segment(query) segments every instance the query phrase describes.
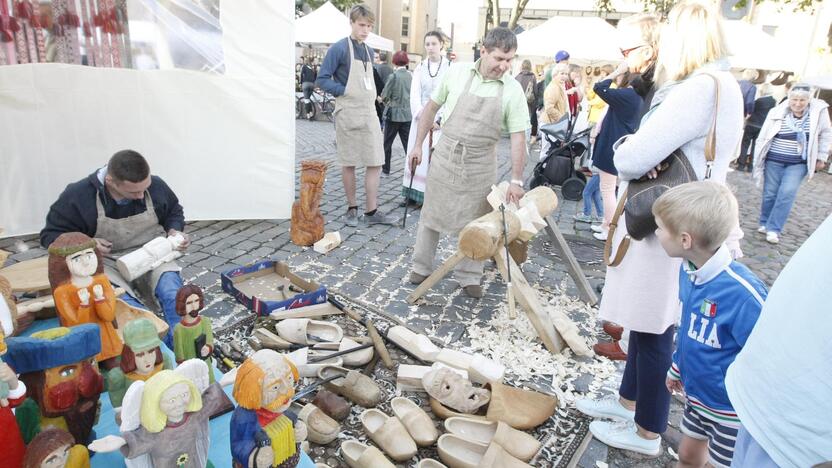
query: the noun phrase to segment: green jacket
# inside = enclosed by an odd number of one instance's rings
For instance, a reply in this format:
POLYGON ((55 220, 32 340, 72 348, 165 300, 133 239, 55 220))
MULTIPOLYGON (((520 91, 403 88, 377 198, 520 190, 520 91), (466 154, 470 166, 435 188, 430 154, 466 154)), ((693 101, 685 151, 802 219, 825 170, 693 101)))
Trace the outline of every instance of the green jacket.
POLYGON ((410 122, 412 118, 410 106, 410 92, 412 77, 409 71, 402 67, 395 70, 395 72, 389 76, 381 95, 388 112, 387 118, 393 122, 410 122))

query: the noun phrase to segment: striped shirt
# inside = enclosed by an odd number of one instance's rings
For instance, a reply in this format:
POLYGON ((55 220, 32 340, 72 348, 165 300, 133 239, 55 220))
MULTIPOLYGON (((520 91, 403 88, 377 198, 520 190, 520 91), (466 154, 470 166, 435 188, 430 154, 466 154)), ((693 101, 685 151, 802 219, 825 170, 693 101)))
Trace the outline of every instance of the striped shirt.
MULTIPOLYGON (((802 152, 798 144, 797 133, 787 125, 786 119, 782 119, 780 131, 773 139, 767 155, 767 160, 785 164, 800 164, 805 163, 802 152)), ((809 139, 808 135, 810 130, 810 119, 808 115, 803 119, 802 126, 803 131, 806 135, 807 145, 809 139)))

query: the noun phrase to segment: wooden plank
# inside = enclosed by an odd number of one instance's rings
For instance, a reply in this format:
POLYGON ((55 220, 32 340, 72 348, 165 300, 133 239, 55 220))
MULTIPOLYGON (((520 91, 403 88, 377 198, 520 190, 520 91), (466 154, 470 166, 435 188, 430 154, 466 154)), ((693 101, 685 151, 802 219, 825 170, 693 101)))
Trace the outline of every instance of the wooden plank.
POLYGON ((407 298, 408 303, 413 304, 422 296, 434 285, 444 278, 457 264, 466 257, 461 252, 457 251, 454 255, 449 258, 435 271, 418 286, 407 298))
POLYGON ((560 257, 566 260, 569 273, 578 288, 581 299, 589 305, 594 305, 598 303, 598 298, 588 281, 581 267, 556 224, 551 216, 547 216, 545 229, 551 240, 555 248, 559 251, 560 257))
POLYGON ((12 292, 17 293, 34 292, 50 290, 47 265, 48 265, 48 256, 44 256, 39 258, 28 260, 14 264, 6 268, 0 269, 0 275, 6 278, 9 282, 12 288, 12 292))
MULTIPOLYGON (((544 307, 540 304, 537 292, 527 281, 522 272, 512 258, 509 263, 512 275, 512 286, 515 292, 515 298, 525 310, 529 319, 537 332, 545 347, 552 353, 559 353, 566 347, 566 343, 555 328, 544 307)), ((506 262, 504 253, 499 249, 495 255, 496 263, 503 278, 507 278, 506 262)))
POLYGON ((316 304, 295 309, 275 311, 270 314, 269 317, 275 320, 280 320, 294 318, 313 318, 341 314, 342 312, 330 303, 326 302, 327 303, 316 304))

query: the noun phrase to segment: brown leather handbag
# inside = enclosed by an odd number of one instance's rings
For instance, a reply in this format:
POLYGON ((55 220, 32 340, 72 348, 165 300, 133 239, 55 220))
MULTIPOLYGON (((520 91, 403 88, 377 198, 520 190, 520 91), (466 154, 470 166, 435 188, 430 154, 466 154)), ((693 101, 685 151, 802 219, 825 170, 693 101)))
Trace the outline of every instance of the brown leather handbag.
MULTIPOLYGON (((666 191, 675 186, 698 180, 695 172, 689 160, 679 147, 657 166, 657 178, 649 179, 646 175, 630 182, 627 189, 621 196, 610 224, 604 251, 605 264, 612 267, 618 266, 626 254, 632 239, 639 241, 654 233, 657 227, 652 211, 653 204, 666 191), (617 248, 615 257, 610 261, 613 239, 622 213, 626 213, 625 222, 627 233, 617 248)), ((705 73, 715 81, 715 105, 712 122, 705 141, 706 179, 710 178, 712 165, 715 158, 716 133, 716 124, 719 106, 719 82, 715 76, 705 73)))

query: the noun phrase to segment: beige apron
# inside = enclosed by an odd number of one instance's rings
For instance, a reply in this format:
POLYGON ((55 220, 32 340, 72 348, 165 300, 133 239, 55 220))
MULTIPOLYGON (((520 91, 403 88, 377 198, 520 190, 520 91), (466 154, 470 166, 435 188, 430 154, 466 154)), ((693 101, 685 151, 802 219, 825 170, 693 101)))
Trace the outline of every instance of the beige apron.
POLYGON ((181 271, 181 267, 175 262, 166 262, 132 282, 128 282, 118 271, 116 267, 116 260, 121 256, 141 247, 154 238, 167 235, 163 227, 159 223, 150 194, 146 191, 144 197, 146 210, 141 213, 121 219, 114 219, 106 216, 100 197, 100 193, 96 195, 97 225, 95 237, 107 240, 112 243, 112 251, 104 257, 104 269, 110 281, 126 289, 131 295, 142 300, 145 305, 160 309, 154 293, 155 288, 162 273, 169 271, 181 271))
POLYGON ((501 134, 503 82, 496 97, 482 97, 469 92, 476 71, 472 70, 463 93, 459 98, 450 116, 443 125, 442 134, 435 148, 429 167, 424 201, 420 220, 427 228, 444 233, 456 234, 469 222, 491 211, 486 198, 497 178, 497 161, 496 146, 501 134))
MULTIPOLYGON (((354 53, 352 39, 347 39, 350 56, 350 70, 344 94, 336 98, 335 115, 336 140, 338 160, 342 166, 358 166, 371 167, 382 166, 384 159, 382 134, 375 108, 376 91, 373 75, 373 67, 371 63, 356 59, 354 53)), ((368 46, 364 45, 366 51, 368 46)))

